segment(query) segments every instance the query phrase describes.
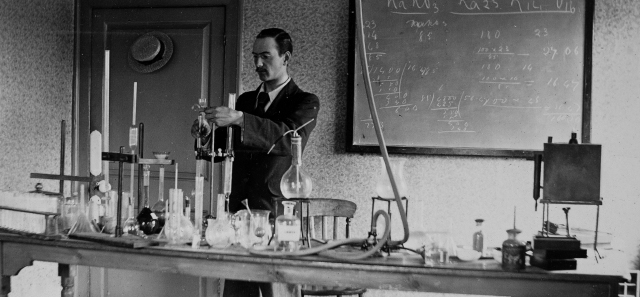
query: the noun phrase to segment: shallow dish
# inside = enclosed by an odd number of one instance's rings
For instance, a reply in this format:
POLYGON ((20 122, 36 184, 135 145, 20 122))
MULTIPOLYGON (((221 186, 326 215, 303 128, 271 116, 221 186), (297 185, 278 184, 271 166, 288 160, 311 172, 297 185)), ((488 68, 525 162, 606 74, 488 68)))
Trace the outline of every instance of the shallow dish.
POLYGON ((500 248, 496 248, 492 250, 492 255, 494 259, 495 260, 500 263, 502 263, 502 252, 500 248))
POLYGON ((153 152, 153 155, 158 159, 162 160, 167 159, 170 153, 171 152, 153 152))
POLYGON ((481 253, 477 251, 470 249, 462 248, 458 248, 457 251, 457 257, 462 261, 473 261, 477 260, 481 257, 481 253))

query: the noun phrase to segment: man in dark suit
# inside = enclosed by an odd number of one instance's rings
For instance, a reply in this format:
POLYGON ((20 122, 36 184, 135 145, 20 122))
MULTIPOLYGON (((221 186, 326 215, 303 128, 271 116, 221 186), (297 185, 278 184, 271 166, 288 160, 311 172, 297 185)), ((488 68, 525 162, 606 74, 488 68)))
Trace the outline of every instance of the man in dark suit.
MULTIPOLYGON (((319 100, 316 95, 302 91, 288 75, 287 68, 292 58, 293 48, 291 37, 283 29, 271 28, 260 31, 253 45, 253 57, 257 74, 262 82, 256 90, 244 93, 238 98, 235 110, 222 106, 208 108, 205 112, 207 121, 214 123, 216 127, 234 127, 234 156, 232 184, 232 190, 229 203, 229 211, 234 212, 244 208, 240 201, 247 199, 251 208, 271 210, 274 217, 273 198, 283 197, 280 188, 280 180, 285 172, 291 165, 291 133, 277 141, 285 132, 295 129, 312 120, 314 120, 297 132, 302 138, 302 149, 304 150, 309 137, 316 124, 316 119, 319 109, 319 100), (267 154, 274 143, 273 149, 267 154)), ((255 283, 229 281, 225 282, 225 296, 258 296, 255 283)), ((224 145, 226 129, 216 129, 214 152, 224 145)), ((272 296, 268 286, 261 284, 262 296, 272 296)), ((193 134, 197 135, 198 127, 194 124, 193 134)))

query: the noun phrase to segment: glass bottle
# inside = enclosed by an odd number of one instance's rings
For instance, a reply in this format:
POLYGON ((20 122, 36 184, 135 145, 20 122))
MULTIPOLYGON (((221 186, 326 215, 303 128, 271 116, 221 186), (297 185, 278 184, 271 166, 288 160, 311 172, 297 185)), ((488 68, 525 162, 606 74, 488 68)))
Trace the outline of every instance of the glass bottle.
POLYGON ((292 159, 291 166, 284 174, 280 182, 280 188, 282 193, 285 198, 308 198, 312 190, 312 180, 304 171, 302 167, 302 144, 301 137, 295 132, 291 139, 291 145, 292 159))
POLYGON ((276 237, 277 243, 276 250, 290 252, 299 250, 299 242, 301 238, 301 220, 292 213, 296 202, 290 201, 283 201, 282 203, 284 207, 284 214, 277 217, 276 222, 276 237))
POLYGON ((482 219, 477 219, 475 220, 476 224, 476 231, 473 235, 473 248, 474 250, 480 252, 482 255, 484 248, 483 244, 484 240, 484 239, 482 231, 482 223, 485 221, 482 219))
POLYGON ((159 226, 157 222, 157 216, 153 213, 149 207, 149 165, 143 165, 143 172, 144 202, 144 207, 140 212, 137 217, 139 228, 144 234, 149 235, 160 232, 159 226))
POLYGON ((577 135, 576 131, 571 133, 571 138, 568 143, 571 144, 578 144, 577 135))
POLYGON ((508 235, 508 239, 503 242, 502 247, 502 266, 503 270, 508 271, 519 271, 525 269, 525 245, 521 241, 517 240, 517 236, 521 231, 515 228, 507 230, 508 235))

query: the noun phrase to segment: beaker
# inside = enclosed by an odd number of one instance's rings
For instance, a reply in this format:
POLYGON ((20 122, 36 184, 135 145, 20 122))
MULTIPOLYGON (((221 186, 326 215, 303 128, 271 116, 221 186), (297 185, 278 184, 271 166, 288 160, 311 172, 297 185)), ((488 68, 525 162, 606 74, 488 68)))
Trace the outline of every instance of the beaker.
POLYGON ((266 245, 271 237, 271 227, 269 223, 269 218, 270 210, 253 210, 250 224, 251 236, 253 245, 266 245))
POLYGON ((246 248, 251 247, 250 228, 250 213, 246 210, 241 210, 237 212, 232 216, 232 226, 235 231, 235 239, 234 243, 242 246, 246 248))
MULTIPOLYGON (((390 165, 393 175, 400 197, 406 197, 407 191, 407 186, 406 182, 404 178, 404 165, 407 159, 403 158, 399 158, 397 159, 389 159, 390 165)), ((382 198, 395 198, 395 197, 388 174, 384 159, 380 157, 381 170, 376 186, 375 190, 377 195, 382 198)))
POLYGON ((449 232, 443 231, 436 231, 432 232, 426 232, 425 253, 425 264, 433 265, 440 264, 446 264, 450 262, 450 256, 455 255, 456 246, 454 241, 449 232))

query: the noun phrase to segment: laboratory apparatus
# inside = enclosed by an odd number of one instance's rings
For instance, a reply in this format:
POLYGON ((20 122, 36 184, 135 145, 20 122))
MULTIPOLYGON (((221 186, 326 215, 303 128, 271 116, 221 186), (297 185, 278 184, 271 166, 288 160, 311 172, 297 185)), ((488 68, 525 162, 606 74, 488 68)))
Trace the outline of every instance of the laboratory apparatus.
POLYGON ((599 212, 603 199, 600 195, 601 165, 601 145, 595 144, 578 144, 575 131, 571 136, 569 143, 553 143, 551 136, 544 145, 544 152, 534 155, 534 182, 533 197, 536 201, 540 196, 540 190, 543 189, 543 199, 539 200, 543 204, 542 227, 538 235, 534 238, 533 243, 534 250, 544 246, 560 247, 567 250, 574 250, 580 246, 580 241, 570 234, 568 213, 570 207, 564 207, 566 222, 566 234, 561 236, 554 235, 549 231, 553 229, 549 218, 550 204, 575 205, 595 205, 597 209, 595 222, 594 243, 595 256, 598 257, 597 244, 598 240, 599 212), (541 185, 541 173, 545 174, 541 185), (544 162, 544 169, 541 168, 544 162))

